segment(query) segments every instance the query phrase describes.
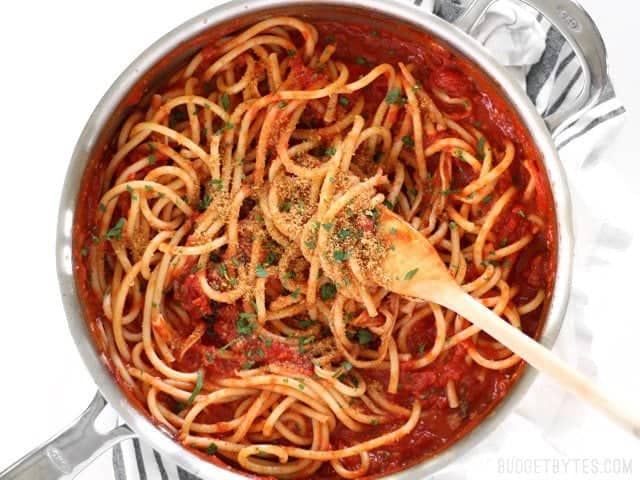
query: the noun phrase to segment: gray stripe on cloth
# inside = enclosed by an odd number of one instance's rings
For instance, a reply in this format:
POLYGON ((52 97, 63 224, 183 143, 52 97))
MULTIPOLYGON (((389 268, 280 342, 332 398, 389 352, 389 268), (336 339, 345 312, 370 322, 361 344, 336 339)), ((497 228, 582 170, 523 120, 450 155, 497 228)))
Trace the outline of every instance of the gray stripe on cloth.
POLYGON ((558 63, 558 67, 556 68, 555 73, 556 78, 558 78, 568 65, 572 63, 576 58, 576 53, 572 50, 567 56, 558 63))
POLYGON ((139 477, 140 480, 146 480, 147 478, 146 471, 142 454, 140 443, 138 439, 134 437, 133 443, 135 454, 136 461, 138 469, 139 477))
POLYGON ((536 64, 532 66, 527 77, 527 95, 536 103, 537 98, 543 86, 547 81, 551 73, 557 64, 559 55, 562 48, 566 41, 562 35, 554 28, 550 28, 547 34, 546 43, 546 47, 541 58, 536 64))
POLYGON ((557 98, 553 104, 549 107, 545 113, 545 116, 550 115, 558 111, 565 101, 568 95, 576 83, 582 76, 582 69, 579 69, 574 75, 564 90, 557 98))
POLYGON ((178 466, 177 468, 178 474, 180 480, 201 480, 200 477, 194 475, 190 473, 178 466))
POLYGON ((160 455, 157 451, 154 450, 153 453, 158 467, 159 473, 160 471, 161 480, 168 480, 168 475, 160 455))
POLYGON ((557 147, 558 151, 559 150, 575 139, 585 134, 594 128, 601 124, 605 122, 621 115, 627 111, 622 105, 614 110, 604 115, 598 117, 593 120, 584 128, 578 132, 572 135, 560 143, 557 147))
POLYGON ((437 15, 450 22, 454 20, 459 17, 463 10, 464 0, 435 0, 435 6, 434 11, 437 15))
POLYGON ((116 480, 126 480, 127 478, 125 466, 124 462, 122 446, 121 444, 118 444, 113 447, 113 457, 112 459, 114 475, 116 480))

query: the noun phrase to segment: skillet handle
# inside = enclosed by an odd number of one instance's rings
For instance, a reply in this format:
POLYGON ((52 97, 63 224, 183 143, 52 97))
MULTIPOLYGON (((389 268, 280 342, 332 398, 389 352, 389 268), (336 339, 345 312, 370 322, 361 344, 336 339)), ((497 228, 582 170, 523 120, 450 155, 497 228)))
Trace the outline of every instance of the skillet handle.
POLYGON ((89 406, 78 419, 66 429, 29 453, 0 473, 0 480, 32 480, 37 479, 48 480, 73 478, 89 464, 105 451, 118 443, 136 435, 124 424, 108 432, 102 434, 95 429, 95 420, 105 407, 106 401, 98 391, 89 406))
MULTIPOLYGON (((546 117, 545 121, 554 139, 567 129, 579 117, 598 104, 605 100, 611 83, 608 73, 607 54, 603 39, 596 25, 589 15, 579 4, 572 0, 519 0, 541 13, 563 35, 574 51, 583 71, 584 86, 578 98, 567 108, 554 113, 546 117)), ((470 34, 487 11, 496 0, 470 0, 464 11, 453 24, 470 34)))

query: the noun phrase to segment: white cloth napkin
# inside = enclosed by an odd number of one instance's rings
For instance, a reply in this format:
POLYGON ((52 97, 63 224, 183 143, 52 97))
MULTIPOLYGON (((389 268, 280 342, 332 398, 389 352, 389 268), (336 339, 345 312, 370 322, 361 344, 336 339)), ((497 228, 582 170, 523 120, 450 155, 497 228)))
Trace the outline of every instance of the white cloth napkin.
POLYGON ((500 63, 504 65, 520 82, 523 87, 525 86, 526 76, 531 66, 537 63, 543 55, 546 45, 545 41, 546 33, 543 25, 536 20, 536 15, 525 7, 516 5, 506 2, 499 2, 488 11, 482 23, 472 32, 474 37, 486 47, 500 63))
MULTIPOLYGON (((554 351, 589 376, 596 378, 595 357, 599 363, 607 360, 603 351, 596 355, 596 334, 603 337, 603 345, 614 345, 613 334, 601 325, 608 315, 607 299, 620 295, 614 282, 604 285, 601 279, 616 278, 633 251, 640 252, 636 233, 629 229, 628 218, 638 218, 634 207, 640 203, 640 198, 629 191, 615 191, 618 180, 604 160, 605 154, 598 147, 606 137, 610 142, 623 119, 624 110, 611 90, 607 99, 576 122, 569 135, 560 138, 561 157, 568 174, 574 206, 574 218, 577 243, 573 286, 568 313, 554 351)), ((492 479, 554 480, 592 478, 635 478, 625 471, 630 461, 640 468, 637 448, 633 450, 628 437, 543 377, 539 377, 515 411, 480 444, 450 466, 432 477, 439 480, 492 479), (598 443, 588 441, 606 434, 611 441, 598 443)), ((473 35, 519 80, 541 113, 555 111, 569 104, 580 91, 580 68, 564 39, 531 9, 516 1, 500 0, 488 13, 473 35)), ((156 479, 192 480, 196 478, 165 459, 138 440, 132 440, 114 448, 112 455, 115 479, 120 480, 156 479)), ((461 11, 458 0, 414 0, 415 5, 451 20, 461 11)), ((228 475, 221 471, 218 478, 223 479, 228 475)))

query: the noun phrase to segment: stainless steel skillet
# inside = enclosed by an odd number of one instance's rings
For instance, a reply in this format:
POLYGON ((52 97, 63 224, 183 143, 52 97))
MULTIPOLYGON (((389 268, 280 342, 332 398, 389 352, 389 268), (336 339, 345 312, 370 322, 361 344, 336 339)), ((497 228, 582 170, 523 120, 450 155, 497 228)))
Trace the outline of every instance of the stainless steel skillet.
MULTIPOLYGON (((59 283, 70 330, 82 358, 97 384, 99 392, 87 410, 68 428, 18 461, 0 474, 1 479, 45 479, 72 478, 100 454, 122 440, 136 436, 187 470, 205 478, 241 478, 239 474, 204 460, 184 448, 160 430, 130 403, 113 378, 94 342, 84 317, 73 274, 72 247, 72 230, 82 176, 96 149, 113 134, 125 115, 121 102, 144 75, 153 69, 155 73, 151 83, 160 82, 199 47, 197 38, 212 28, 242 27, 273 14, 299 15, 308 18, 366 21, 387 20, 429 33, 475 64, 498 88, 520 117, 540 152, 551 185, 557 218, 557 273, 551 302, 540 341, 549 348, 557 337, 567 305, 570 284, 573 249, 570 202, 567 185, 554 141, 563 132, 567 133, 575 119, 602 99, 609 83, 605 47, 595 24, 579 5, 570 0, 521 0, 540 12, 563 34, 574 49, 584 71, 585 85, 581 95, 570 108, 544 119, 538 114, 525 93, 510 76, 468 33, 496 0, 473 0, 454 26, 401 0, 327 0, 307 1, 281 0, 239 0, 211 9, 178 27, 153 44, 124 71, 104 96, 89 119, 80 137, 68 168, 60 205, 56 249, 59 283), (108 401, 127 423, 107 433, 98 433, 93 422, 108 401), (190 48, 172 56, 184 42, 190 42, 190 48), (172 58, 159 69, 160 60, 172 58)), ((385 477, 401 480, 425 477, 441 469, 488 435, 512 410, 536 377, 533 369, 528 368, 509 394, 484 421, 447 450, 411 468, 385 477)))

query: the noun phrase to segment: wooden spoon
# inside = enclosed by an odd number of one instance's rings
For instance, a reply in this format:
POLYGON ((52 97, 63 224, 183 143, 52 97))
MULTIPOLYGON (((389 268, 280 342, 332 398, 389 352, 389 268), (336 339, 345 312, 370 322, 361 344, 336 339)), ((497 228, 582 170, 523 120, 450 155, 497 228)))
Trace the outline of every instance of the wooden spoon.
POLYGON ((393 245, 382 261, 380 277, 373 280, 395 293, 436 303, 454 311, 490 335, 539 371, 546 373, 574 394, 599 409, 640 438, 640 417, 634 412, 611 399, 607 393, 534 340, 502 319, 465 292, 452 277, 435 249, 426 238, 405 221, 385 208, 381 208, 378 231, 381 239, 393 245))

